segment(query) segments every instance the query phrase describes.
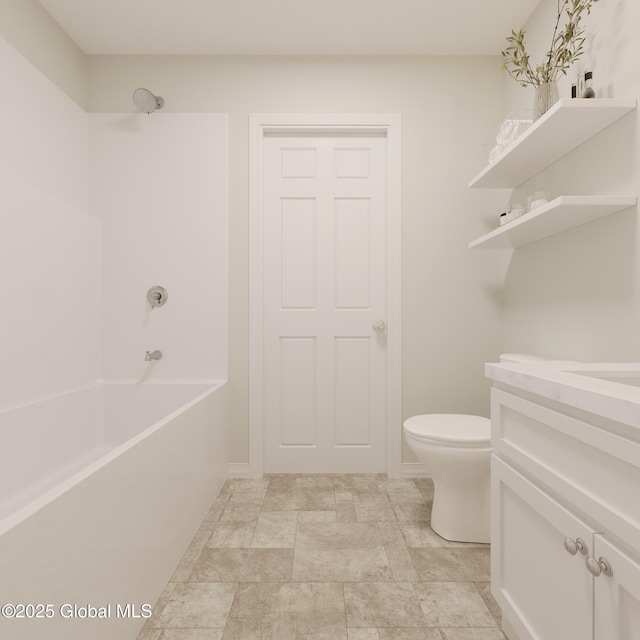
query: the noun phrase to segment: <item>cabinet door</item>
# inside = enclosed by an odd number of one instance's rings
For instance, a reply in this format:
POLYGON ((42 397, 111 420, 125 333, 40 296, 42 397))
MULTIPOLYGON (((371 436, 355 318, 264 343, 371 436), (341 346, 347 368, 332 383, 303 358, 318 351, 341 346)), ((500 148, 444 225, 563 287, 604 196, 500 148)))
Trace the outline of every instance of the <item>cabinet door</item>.
POLYGON ((603 536, 596 536, 593 556, 597 559, 604 558, 612 570, 612 575, 608 576, 603 573, 594 580, 595 586, 595 640, 638 640, 640 636, 640 564, 628 556, 613 545, 603 536))
POLYGON ((585 568, 586 555, 578 552, 574 556, 565 550, 565 538, 581 538, 590 552, 593 540, 593 531, 575 516, 508 465, 494 455, 492 459, 492 592, 520 640, 591 640, 593 636, 593 577, 585 568))

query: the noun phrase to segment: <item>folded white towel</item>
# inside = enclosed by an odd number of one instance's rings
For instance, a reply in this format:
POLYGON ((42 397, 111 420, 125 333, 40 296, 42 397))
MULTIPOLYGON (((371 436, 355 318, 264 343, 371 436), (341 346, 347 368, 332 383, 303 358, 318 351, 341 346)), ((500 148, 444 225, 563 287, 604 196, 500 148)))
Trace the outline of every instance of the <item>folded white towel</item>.
POLYGON ((510 144, 525 131, 532 122, 532 120, 518 119, 508 119, 503 122, 496 137, 496 143, 504 148, 510 144))
POLYGON ((531 124, 533 120, 525 119, 506 119, 500 127, 496 136, 496 144, 492 149, 489 155, 489 164, 494 163, 505 149, 525 131, 531 124))
POLYGON ((507 118, 502 124, 499 129, 496 137, 496 141, 499 146, 507 146, 514 138, 514 132, 518 122, 507 118))

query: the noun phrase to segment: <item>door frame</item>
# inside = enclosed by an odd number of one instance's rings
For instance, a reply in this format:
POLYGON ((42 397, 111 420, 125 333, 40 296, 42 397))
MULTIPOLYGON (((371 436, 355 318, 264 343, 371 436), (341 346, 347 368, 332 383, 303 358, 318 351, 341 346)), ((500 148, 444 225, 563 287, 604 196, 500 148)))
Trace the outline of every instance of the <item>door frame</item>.
POLYGON ((386 446, 387 474, 391 477, 401 477, 401 213, 401 115, 395 114, 250 114, 249 119, 249 476, 255 478, 262 478, 264 463, 264 375, 264 336, 263 239, 263 144, 265 135, 274 133, 327 134, 360 134, 385 135, 387 142, 387 323, 387 431, 386 446))

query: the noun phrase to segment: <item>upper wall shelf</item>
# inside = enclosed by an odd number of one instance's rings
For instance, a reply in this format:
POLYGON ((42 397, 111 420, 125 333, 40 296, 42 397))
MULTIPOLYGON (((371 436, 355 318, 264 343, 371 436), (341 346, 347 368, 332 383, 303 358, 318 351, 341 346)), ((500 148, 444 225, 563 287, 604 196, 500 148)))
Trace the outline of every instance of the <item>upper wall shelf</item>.
POLYGON ((525 133, 508 146, 494 163, 490 164, 469 183, 470 188, 494 188, 517 187, 569 152, 636 108, 636 99, 561 99, 548 111, 526 130, 525 133))

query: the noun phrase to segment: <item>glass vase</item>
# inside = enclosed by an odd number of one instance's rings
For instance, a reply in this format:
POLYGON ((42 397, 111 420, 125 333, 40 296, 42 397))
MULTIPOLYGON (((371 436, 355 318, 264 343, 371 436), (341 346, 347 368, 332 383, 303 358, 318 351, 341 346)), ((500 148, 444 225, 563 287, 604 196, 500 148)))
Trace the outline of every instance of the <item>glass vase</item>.
POLYGON ((536 120, 549 110, 559 99, 558 86, 556 82, 549 82, 545 83, 542 83, 536 87, 533 114, 534 121, 536 120))

